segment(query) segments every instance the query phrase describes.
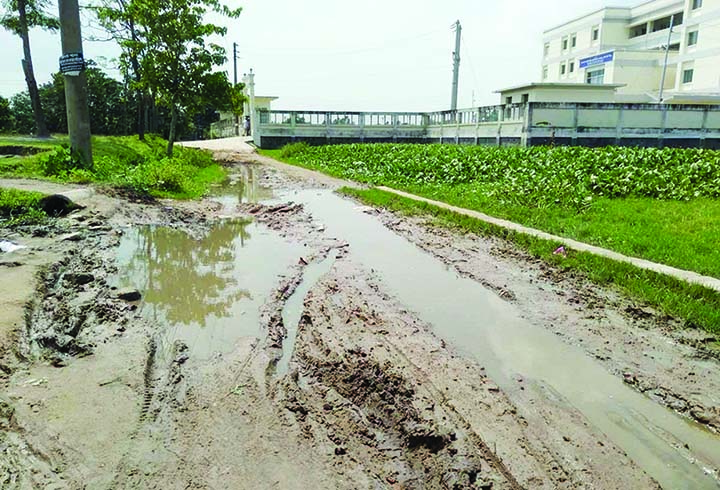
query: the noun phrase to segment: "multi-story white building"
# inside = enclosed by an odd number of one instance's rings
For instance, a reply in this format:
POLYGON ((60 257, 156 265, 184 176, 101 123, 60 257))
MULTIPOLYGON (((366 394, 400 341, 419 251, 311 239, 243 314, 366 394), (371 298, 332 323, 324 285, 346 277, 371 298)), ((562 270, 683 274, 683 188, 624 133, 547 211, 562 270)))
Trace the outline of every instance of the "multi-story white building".
POLYGON ((623 84, 618 90, 617 100, 631 102, 659 102, 662 79, 664 83, 662 98, 667 103, 718 103, 720 96, 720 0, 653 0, 631 8, 608 7, 570 21, 545 32, 541 73, 541 81, 547 83, 623 84), (666 48, 669 44, 666 63, 666 48))

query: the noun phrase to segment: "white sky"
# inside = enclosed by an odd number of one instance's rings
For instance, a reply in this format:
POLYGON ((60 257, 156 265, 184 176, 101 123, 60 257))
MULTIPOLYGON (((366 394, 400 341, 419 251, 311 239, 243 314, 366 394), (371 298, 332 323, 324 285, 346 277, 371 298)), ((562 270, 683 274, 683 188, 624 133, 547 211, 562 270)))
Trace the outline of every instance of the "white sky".
MULTIPOLYGON (((278 96, 273 109, 411 111, 443 110, 449 108, 452 77, 452 54, 455 36, 450 27, 457 19, 463 24, 463 39, 459 95, 459 107, 496 104, 499 100, 495 90, 538 80, 541 74, 542 31, 609 4, 607 0, 368 0, 362 2, 342 0, 228 0, 228 5, 244 7, 241 17, 228 23, 228 35, 216 41, 227 49, 229 62, 224 68, 232 79, 232 42, 239 43, 239 78, 251 67, 256 74, 256 94, 278 96)), ((4 54, 0 59, 0 95, 7 97, 26 88, 20 65, 22 52, 20 39, 0 30, 0 41, 4 54)), ((60 47, 59 35, 33 31, 30 36, 37 80, 41 83, 49 81, 51 73, 57 70, 60 47)), ((85 54, 113 75, 118 49, 113 43, 85 41, 85 54)), ((612 6, 636 5, 639 0, 609 0, 612 6)), ((92 34, 89 29, 84 29, 85 38, 92 34)))

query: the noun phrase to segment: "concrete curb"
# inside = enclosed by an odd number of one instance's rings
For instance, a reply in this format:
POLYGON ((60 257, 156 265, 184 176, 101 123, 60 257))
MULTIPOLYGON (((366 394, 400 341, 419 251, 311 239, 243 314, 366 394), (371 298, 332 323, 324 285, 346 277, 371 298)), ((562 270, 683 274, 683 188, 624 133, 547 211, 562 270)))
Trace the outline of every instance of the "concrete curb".
POLYGON ((642 269, 664 274, 690 283, 700 285, 720 292, 720 279, 711 277, 638 258, 626 256, 610 250, 554 235, 514 223, 506 220, 500 219, 475 211, 454 206, 383 186, 378 186, 377 189, 417 201, 426 203, 489 223, 506 229, 544 239, 561 243, 567 248, 585 252, 633 265, 642 269))

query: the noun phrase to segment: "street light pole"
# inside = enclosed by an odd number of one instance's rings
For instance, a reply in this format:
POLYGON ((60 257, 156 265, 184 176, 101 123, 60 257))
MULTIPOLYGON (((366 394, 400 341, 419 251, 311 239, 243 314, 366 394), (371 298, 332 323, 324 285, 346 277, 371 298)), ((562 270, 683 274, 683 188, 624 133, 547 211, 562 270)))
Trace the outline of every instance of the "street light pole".
POLYGON ((71 150, 78 153, 87 167, 91 169, 93 164, 86 76, 84 70, 84 63, 78 0, 59 0, 59 13, 61 32, 61 42, 62 46, 61 71, 64 75, 67 121, 70 140, 71 150))

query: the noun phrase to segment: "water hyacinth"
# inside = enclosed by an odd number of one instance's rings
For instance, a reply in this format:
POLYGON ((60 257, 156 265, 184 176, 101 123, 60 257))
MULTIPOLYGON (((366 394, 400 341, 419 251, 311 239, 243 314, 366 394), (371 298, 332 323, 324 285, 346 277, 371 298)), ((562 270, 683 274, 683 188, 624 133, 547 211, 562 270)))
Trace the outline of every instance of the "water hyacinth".
POLYGON ((665 200, 688 200, 698 197, 720 197, 720 151, 692 149, 608 147, 603 148, 559 147, 534 147, 530 148, 473 146, 400 144, 350 144, 333 146, 307 147, 292 156, 298 163, 308 165, 338 176, 366 183, 405 187, 447 185, 468 187, 468 191, 505 203, 521 204, 530 207, 560 206, 581 211, 591 204, 594 197, 646 197, 665 200))

